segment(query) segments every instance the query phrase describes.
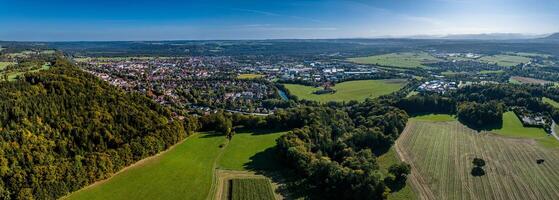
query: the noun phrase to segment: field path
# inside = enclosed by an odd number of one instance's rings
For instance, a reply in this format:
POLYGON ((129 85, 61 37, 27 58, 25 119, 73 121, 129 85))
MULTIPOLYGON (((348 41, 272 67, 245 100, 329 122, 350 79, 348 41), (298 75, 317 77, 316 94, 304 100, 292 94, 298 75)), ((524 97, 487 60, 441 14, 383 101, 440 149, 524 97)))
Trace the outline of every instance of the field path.
MULTIPOLYGON (((403 139, 398 139, 395 144, 395 150, 402 162, 405 162, 411 165, 411 173, 408 177, 409 182, 412 184, 412 188, 417 192, 419 199, 425 199, 430 200, 435 198, 434 194, 428 186, 427 181, 423 179, 423 178, 419 173, 419 171, 413 163, 411 157, 402 149, 402 141, 407 141, 403 139)), ((400 138, 405 138, 412 134, 410 130, 415 128, 415 126, 408 124, 400 136, 400 138)))

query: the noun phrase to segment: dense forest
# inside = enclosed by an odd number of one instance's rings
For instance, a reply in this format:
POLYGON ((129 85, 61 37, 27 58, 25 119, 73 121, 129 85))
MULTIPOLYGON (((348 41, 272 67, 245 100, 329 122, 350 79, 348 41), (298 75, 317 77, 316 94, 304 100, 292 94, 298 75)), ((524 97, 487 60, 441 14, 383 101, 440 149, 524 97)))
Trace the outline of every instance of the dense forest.
POLYGON ((278 148, 281 156, 286 163, 293 168, 300 179, 297 183, 297 190, 304 191, 304 196, 314 199, 385 199, 390 191, 397 190, 405 184, 406 176, 410 172, 409 165, 402 163, 391 166, 389 175, 381 173, 375 155, 386 152, 404 128, 408 117, 404 111, 375 101, 367 101, 363 103, 349 104, 341 106, 333 106, 309 107, 289 109, 272 117, 267 118, 269 125, 274 124, 285 127, 300 127, 278 139, 278 148), (284 124, 278 123, 283 120, 284 124))
POLYGON ((50 70, 26 74, 24 78, 11 82, 0 82, 0 199, 55 199, 97 181, 108 177, 122 168, 148 156, 158 153, 186 137, 192 128, 197 127, 196 122, 187 118, 184 123, 173 118, 171 112, 144 96, 133 93, 127 93, 75 68, 64 59, 57 59, 50 70))

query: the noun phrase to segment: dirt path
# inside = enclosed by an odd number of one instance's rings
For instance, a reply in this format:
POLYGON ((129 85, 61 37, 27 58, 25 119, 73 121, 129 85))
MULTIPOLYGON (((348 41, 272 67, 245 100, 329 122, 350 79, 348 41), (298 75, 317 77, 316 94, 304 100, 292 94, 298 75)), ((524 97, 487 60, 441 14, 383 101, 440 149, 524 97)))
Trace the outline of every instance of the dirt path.
POLYGON ((429 187, 427 181, 423 179, 423 178, 419 173, 419 171, 413 163, 408 153, 403 149, 402 144, 398 141, 402 141, 402 138, 408 137, 410 133, 409 129, 411 129, 409 123, 405 129, 400 136, 400 139, 396 141, 395 145, 395 149, 398 155, 403 162, 410 164, 411 168, 411 173, 408 179, 411 184, 413 189, 418 193, 418 199, 424 199, 428 200, 435 199, 435 197, 433 193, 429 187))
POLYGON ((554 120, 552 120, 551 133, 558 141, 559 139, 559 137, 556 132, 555 129, 556 124, 554 120))

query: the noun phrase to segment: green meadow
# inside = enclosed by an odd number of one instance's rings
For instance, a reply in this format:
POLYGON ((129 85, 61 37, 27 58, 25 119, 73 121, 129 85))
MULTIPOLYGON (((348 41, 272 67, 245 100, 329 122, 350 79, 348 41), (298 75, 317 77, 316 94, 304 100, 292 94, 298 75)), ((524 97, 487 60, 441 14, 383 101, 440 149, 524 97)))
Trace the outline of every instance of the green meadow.
POLYGON ((414 68, 427 67, 423 64, 426 64, 441 61, 438 59, 425 52, 405 52, 401 53, 395 53, 363 57, 351 58, 347 60, 355 63, 364 64, 373 64, 383 66, 395 67, 400 68, 414 68))
POLYGON ((537 143, 545 147, 559 147, 559 141, 552 136, 548 135, 542 128, 528 127, 524 127, 521 122, 519 118, 512 112, 507 112, 503 114, 503 122, 502 127, 497 129, 491 130, 499 135, 517 138, 521 138, 536 139, 537 143))
POLYGON ((258 74, 241 74, 236 78, 241 79, 255 79, 264 77, 264 75, 258 74))
POLYGON ((526 64, 527 63, 531 61, 531 59, 527 57, 515 55, 494 55, 492 56, 485 56, 479 59, 479 61, 480 61, 491 64, 496 64, 503 67, 508 67, 515 66, 522 63, 526 64))
POLYGON ((256 168, 270 168, 277 167, 274 163, 275 154, 270 154, 270 148, 276 145, 275 140, 286 132, 268 133, 257 133, 247 132, 236 134, 229 143, 224 136, 200 133, 191 136, 183 142, 163 153, 139 162, 108 179, 90 186, 66 196, 65 199, 176 199, 203 200, 209 198, 214 183, 215 167, 237 170, 246 170, 256 168))
MULTIPOLYGON (((8 81, 12 81, 16 80, 17 77, 27 73, 37 72, 43 70, 47 70, 51 68, 50 64, 46 63, 39 68, 32 70, 25 69, 21 69, 13 71, 8 71, 10 72, 3 71, 7 65, 3 66, 0 63, 0 77, 1 75, 0 80, 4 80, 5 79, 1 79, 6 75, 8 81)), ((9 63, 12 64, 16 64, 14 63, 9 63)))
POLYGON ((208 195, 212 184, 213 168, 216 159, 222 150, 219 146, 225 143, 226 139, 222 136, 215 136, 207 134, 195 134, 173 148, 164 153, 135 165, 117 174, 111 178, 101 183, 86 188, 67 196, 67 199, 180 199, 205 199, 208 195))
POLYGON ((559 108, 559 103, 553 100, 546 97, 545 97, 541 99, 544 101, 543 102, 547 103, 553 106, 554 107, 559 108))
POLYGON ((332 94, 313 94, 313 92, 323 89, 322 88, 293 84, 284 84, 290 93, 301 99, 310 100, 321 102, 338 101, 338 102, 355 100, 362 101, 368 98, 373 98, 394 92, 402 88, 405 84, 405 80, 397 79, 388 79, 384 80, 368 80, 350 81, 336 84, 333 88, 336 92, 332 94))
POLYGON ((278 167, 275 159, 275 154, 270 148, 276 145, 276 139, 287 132, 263 133, 243 132, 245 133, 236 133, 227 146, 218 163, 218 167, 223 169, 234 170, 268 169, 273 169, 278 167))
POLYGON ((17 64, 13 62, 0 62, 0 71, 3 70, 8 66, 13 64, 17 64))

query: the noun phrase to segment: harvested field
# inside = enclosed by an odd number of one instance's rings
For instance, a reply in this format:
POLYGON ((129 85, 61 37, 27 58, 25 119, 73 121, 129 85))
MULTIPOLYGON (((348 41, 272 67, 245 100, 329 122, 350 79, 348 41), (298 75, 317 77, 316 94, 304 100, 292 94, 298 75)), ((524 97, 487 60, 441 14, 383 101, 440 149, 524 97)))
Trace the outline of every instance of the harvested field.
POLYGON ((514 76, 510 78, 512 83, 518 83, 535 84, 546 84, 551 83, 553 82, 539 79, 530 78, 526 77, 514 76))
POLYGON ((402 159, 412 165, 412 173, 409 180, 420 199, 501 199, 505 200, 514 199, 557 199, 559 195, 559 172, 557 168, 559 164, 559 150, 555 148, 545 148, 538 144, 532 139, 513 138, 502 136, 489 132, 477 132, 468 128, 456 121, 440 122, 410 119, 406 128, 396 143, 396 150, 402 159), (487 175, 474 177, 471 173, 473 167, 472 160, 478 156, 486 161, 485 171, 487 175), (537 159, 544 159, 545 163, 539 164, 535 163, 537 159))

